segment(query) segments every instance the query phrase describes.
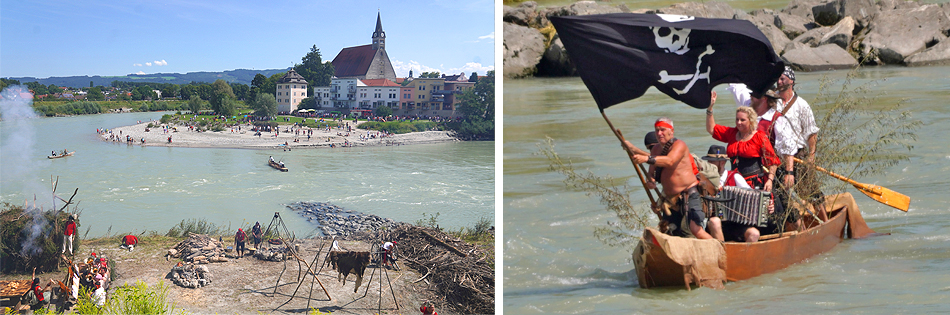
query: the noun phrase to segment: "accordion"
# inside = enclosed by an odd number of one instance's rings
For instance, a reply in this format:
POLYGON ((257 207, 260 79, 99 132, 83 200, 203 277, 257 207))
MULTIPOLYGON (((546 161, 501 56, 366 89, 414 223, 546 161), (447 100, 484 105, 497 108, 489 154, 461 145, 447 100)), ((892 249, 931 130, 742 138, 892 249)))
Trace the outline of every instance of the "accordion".
POLYGON ((768 223, 768 208, 770 201, 770 192, 759 190, 730 186, 725 186, 720 192, 719 199, 729 200, 716 203, 718 215, 722 221, 734 222, 740 224, 761 227, 765 227, 768 223))

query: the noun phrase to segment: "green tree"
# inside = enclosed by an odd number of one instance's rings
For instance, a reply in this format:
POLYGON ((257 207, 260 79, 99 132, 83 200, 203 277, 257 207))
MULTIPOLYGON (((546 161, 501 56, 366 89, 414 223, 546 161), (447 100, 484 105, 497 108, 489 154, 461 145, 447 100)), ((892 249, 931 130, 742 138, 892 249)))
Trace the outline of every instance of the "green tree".
POLYGON ((174 84, 168 84, 161 90, 162 92, 162 97, 165 98, 175 98, 179 97, 179 93, 180 89, 178 85, 174 84))
POLYGON ((248 85, 237 83, 231 83, 230 85, 233 92, 237 100, 248 100, 248 93, 250 88, 248 85))
POLYGON ((192 113, 193 114, 198 114, 199 112, 202 108, 202 103, 201 99, 197 95, 193 95, 188 101, 187 103, 187 107, 192 113))
MULTIPOLYGON (((224 100, 230 98, 228 99, 234 100, 235 96, 231 87, 227 82, 222 79, 219 79, 211 84, 212 93, 209 101, 211 109, 217 113, 224 115, 224 109, 222 108, 224 100)), ((230 116, 229 114, 224 116, 230 116)))
MULTIPOLYGON (((294 65, 294 70, 299 74, 305 78, 310 86, 329 86, 334 73, 334 69, 331 62, 323 62, 320 51, 314 44, 309 52, 302 59, 302 63, 294 65)), ((312 96, 312 89, 308 89, 308 95, 312 96)))
POLYGON ((203 100, 210 101, 213 95, 213 89, 211 85, 206 83, 196 84, 196 91, 201 99, 203 100))
POLYGON ((185 84, 180 87, 180 95, 182 99, 190 100, 193 97, 200 97, 197 92, 197 88, 195 85, 189 84, 185 84))
POLYGON ((418 76, 420 77, 418 78, 440 78, 441 76, 441 74, 440 73, 436 71, 437 72, 424 72, 418 76))
POLYGON ((222 116, 229 117, 233 116, 235 114, 237 107, 237 102, 232 96, 228 95, 224 95, 221 99, 218 109, 217 108, 216 113, 222 116))
POLYGON ((318 109, 319 107, 315 98, 312 97, 308 97, 301 100, 300 104, 298 104, 298 110, 301 109, 318 109))
POLYGON ((460 138, 475 139, 494 139, 494 71, 489 71, 486 76, 478 80, 473 89, 467 90, 459 97, 460 101, 457 111, 462 114, 463 118, 461 122, 452 123, 447 126, 454 131, 460 138))
POLYGON ((150 100, 157 99, 158 95, 154 92, 152 88, 146 85, 142 85, 135 88, 132 92, 132 100, 150 100))
POLYGON ((393 114, 393 110, 388 106, 380 106, 376 108, 374 112, 376 116, 385 117, 390 116, 393 114))
POLYGON ((50 84, 47 86, 47 90, 49 94, 59 93, 62 92, 62 89, 61 89, 57 86, 54 84, 50 84))
POLYGON ((251 86, 261 88, 266 81, 267 79, 268 78, 264 75, 260 73, 256 74, 252 81, 252 82, 251 86))
POLYGON ((34 81, 35 82, 28 82, 24 84, 29 88, 27 89, 29 89, 33 91, 34 95, 40 95, 49 94, 47 87, 47 86, 40 84, 39 83, 34 81))
POLYGON ((271 76, 265 80, 260 89, 257 93, 262 93, 274 95, 276 96, 276 85, 278 80, 286 74, 286 72, 282 73, 278 73, 271 76))
POLYGON ((13 85, 20 85, 20 82, 17 80, 8 79, 4 78, 0 78, 0 92, 8 86, 13 85))
POLYGON ((95 101, 100 101, 105 100, 105 95, 104 95, 99 87, 93 87, 89 89, 86 99, 88 100, 95 101))
POLYGON ((469 78, 468 82, 477 82, 478 80, 478 76, 477 72, 472 72, 471 76, 469 78))
POLYGON ((271 118, 277 115, 277 103, 274 95, 268 94, 258 94, 255 99, 248 103, 248 105, 254 112, 254 116, 265 118, 271 118))

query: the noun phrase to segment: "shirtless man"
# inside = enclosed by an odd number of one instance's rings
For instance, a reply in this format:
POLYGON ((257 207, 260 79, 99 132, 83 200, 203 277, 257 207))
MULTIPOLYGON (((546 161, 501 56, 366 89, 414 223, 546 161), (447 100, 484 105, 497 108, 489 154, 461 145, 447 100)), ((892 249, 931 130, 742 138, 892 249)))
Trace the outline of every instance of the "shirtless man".
MULTIPOLYGON (((634 156, 637 163, 646 163, 650 164, 647 188, 652 189, 656 187, 655 174, 659 172, 659 180, 663 187, 663 192, 667 200, 677 200, 672 210, 677 211, 688 218, 688 229, 684 229, 677 220, 670 221, 678 226, 673 229, 675 234, 682 235, 692 235, 700 239, 710 239, 714 238, 723 241, 720 219, 715 217, 708 219, 708 227, 711 233, 707 233, 705 229, 707 222, 698 190, 699 182, 697 178, 698 173, 687 146, 683 141, 674 138, 673 122, 668 118, 662 117, 657 119, 654 126, 656 135, 659 143, 651 149, 650 155, 639 154, 640 150, 634 150, 633 144, 625 140, 623 146, 631 152, 637 152, 634 156), (664 149, 669 146, 668 152, 664 155, 664 149)), ((674 212, 674 218, 679 216, 674 212)))

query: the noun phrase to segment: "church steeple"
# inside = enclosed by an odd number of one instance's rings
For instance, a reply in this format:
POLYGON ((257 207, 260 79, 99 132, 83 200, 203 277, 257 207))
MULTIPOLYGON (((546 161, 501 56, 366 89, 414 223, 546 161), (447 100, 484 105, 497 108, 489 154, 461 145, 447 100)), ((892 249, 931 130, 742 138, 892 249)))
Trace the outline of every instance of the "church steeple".
POLYGON ((372 36, 373 44, 373 49, 376 50, 385 48, 385 33, 382 28, 380 14, 378 12, 377 17, 376 27, 372 36))

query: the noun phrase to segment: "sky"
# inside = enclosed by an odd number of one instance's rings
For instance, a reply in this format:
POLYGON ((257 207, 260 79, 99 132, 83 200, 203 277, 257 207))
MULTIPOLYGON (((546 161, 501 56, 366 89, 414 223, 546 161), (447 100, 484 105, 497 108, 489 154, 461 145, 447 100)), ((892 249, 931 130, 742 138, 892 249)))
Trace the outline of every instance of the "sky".
POLYGON ((323 61, 331 61, 343 48, 371 44, 378 12, 386 35, 386 49, 398 77, 406 77, 411 68, 414 76, 433 71, 450 74, 478 72, 481 76, 494 69, 495 25, 493 0, 451 1, 435 0, 385 1, 319 1, 198 1, 164 0, 156 1, 56 0, 44 1, 22 0, 0 2, 0 77, 109 76, 133 74, 174 73, 244 69, 284 69, 299 63, 315 44, 320 50, 323 61))

